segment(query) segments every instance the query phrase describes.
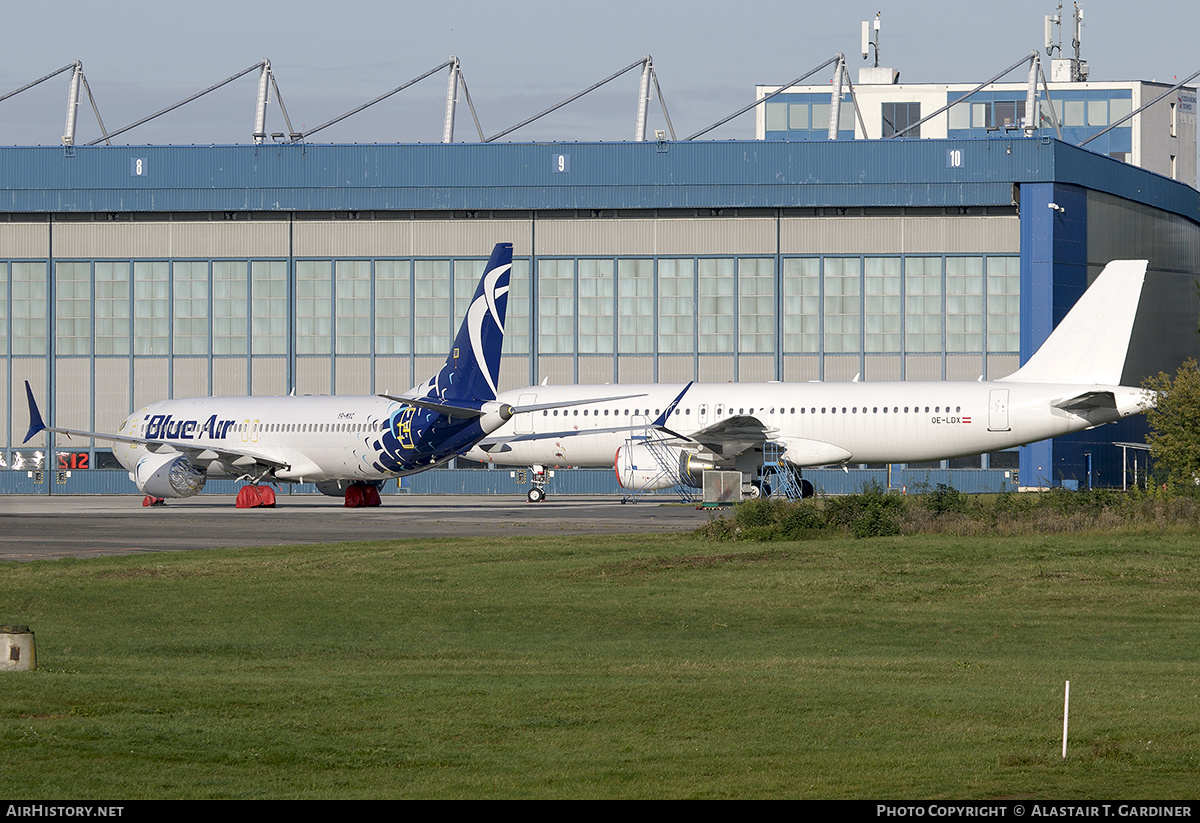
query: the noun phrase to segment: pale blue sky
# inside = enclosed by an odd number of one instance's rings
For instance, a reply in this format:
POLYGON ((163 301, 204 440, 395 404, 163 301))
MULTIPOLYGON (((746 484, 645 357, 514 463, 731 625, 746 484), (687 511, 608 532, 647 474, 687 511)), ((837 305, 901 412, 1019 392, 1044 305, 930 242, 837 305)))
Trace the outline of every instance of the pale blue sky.
MULTIPOLYGON (((651 53, 677 135, 682 139, 752 101, 755 85, 787 82, 840 51, 846 54, 853 78, 864 63, 859 54, 861 21, 883 12, 882 64, 897 67, 904 82, 968 82, 985 80, 1043 44, 1043 16, 1056 10, 1057 0, 1014 0, 980 3, 883 0, 839 2, 699 2, 610 0, 604 3, 458 0, 452 3, 318 2, 314 0, 256 3, 211 0, 202 4, 138 0, 32 3, 5 0, 0 4, 5 36, 0 52, 0 95, 79 58, 108 129, 115 130, 269 57, 294 126, 314 127, 458 55, 486 136, 499 132, 651 53)), ((1200 70, 1200 52, 1195 49, 1200 4, 1178 0, 1138 3, 1094 0, 1085 3, 1084 55, 1094 80, 1174 80, 1200 70)), ((251 75, 121 137, 118 141, 138 144, 250 142, 257 75, 251 75)), ((435 142, 441 139, 445 72, 313 137, 318 142, 435 142)), ((507 136, 505 140, 627 140, 633 137, 638 78, 636 70, 558 112, 507 136)), ((59 144, 63 132, 68 78, 65 74, 0 104, 0 144, 59 144)), ((713 139, 753 138, 752 112, 707 135, 713 139)), ((85 143, 101 134, 86 99, 80 108, 77 142, 85 143)), ((457 140, 477 140, 466 106, 459 110, 457 140)), ((285 131, 279 111, 271 107, 267 131, 285 131)), ((665 127, 657 100, 651 106, 650 129, 665 127)), ((828 82, 830 69, 809 82, 828 82)))

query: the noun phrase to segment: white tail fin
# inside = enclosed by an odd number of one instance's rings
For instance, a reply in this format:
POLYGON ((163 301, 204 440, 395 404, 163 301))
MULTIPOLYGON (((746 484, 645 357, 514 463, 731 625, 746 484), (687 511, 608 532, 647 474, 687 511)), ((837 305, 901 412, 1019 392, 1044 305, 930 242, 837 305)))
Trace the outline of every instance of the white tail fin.
POLYGON ((1036 352, 1017 372, 1003 379, 1010 382, 1065 383, 1096 385, 1119 385, 1126 358, 1148 264, 1147 260, 1117 260, 1109 263, 1036 352))

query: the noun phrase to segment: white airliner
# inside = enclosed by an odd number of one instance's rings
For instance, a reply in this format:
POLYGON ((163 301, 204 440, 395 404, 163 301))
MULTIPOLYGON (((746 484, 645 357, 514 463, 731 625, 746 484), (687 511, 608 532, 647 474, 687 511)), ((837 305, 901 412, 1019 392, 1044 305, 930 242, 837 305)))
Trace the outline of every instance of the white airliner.
MULTIPOLYGON (((699 487, 705 468, 739 470, 752 481, 762 464, 764 442, 773 440, 785 449, 783 460, 794 468, 865 463, 909 463, 945 459, 1005 449, 1099 426, 1144 411, 1149 401, 1140 387, 1119 386, 1148 261, 1113 261, 1106 267, 1036 353, 1015 374, 993 381, 960 382, 800 383, 623 385, 619 388, 632 399, 602 402, 613 386, 534 386, 500 395, 499 400, 520 406, 574 402, 575 408, 550 408, 511 420, 467 452, 471 459, 501 465, 534 466, 535 477, 542 466, 614 466, 619 485, 627 489, 665 488, 677 485, 699 487)), ((530 490, 530 502, 545 499, 540 482, 530 490)))
POLYGON ((197 495, 209 477, 238 477, 251 483, 239 493, 239 505, 272 505, 275 497, 267 484, 313 482, 323 494, 346 497, 347 505, 379 505, 378 488, 388 479, 425 471, 459 454, 503 424, 521 410, 496 399, 513 245, 504 242, 495 246, 443 369, 434 377, 401 396, 356 396, 205 397, 159 401, 132 413, 114 435, 45 426, 27 381, 26 385, 31 421, 26 441, 42 431, 115 442, 114 453, 149 502, 197 495))

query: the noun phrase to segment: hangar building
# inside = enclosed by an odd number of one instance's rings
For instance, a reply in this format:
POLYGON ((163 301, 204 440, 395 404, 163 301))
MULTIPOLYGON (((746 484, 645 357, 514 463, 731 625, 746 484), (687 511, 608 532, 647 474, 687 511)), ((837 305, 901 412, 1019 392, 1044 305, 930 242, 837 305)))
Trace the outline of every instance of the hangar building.
MULTIPOLYGON (((106 472, 107 444, 23 439, 28 422, 23 384, 26 379, 58 426, 113 432, 129 412, 154 399, 213 394, 364 393, 402 390, 436 372, 491 245, 513 241, 515 261, 502 387, 540 382, 717 381, 971 380, 1009 375, 1039 344, 1104 264, 1113 258, 1148 257, 1151 269, 1123 382, 1132 383, 1197 353, 1196 272, 1200 271, 1200 194, 1190 185, 1047 136, 999 131, 983 139, 682 141, 530 144, 130 146, 0 148, 0 419, 1 491, 133 491, 123 472, 106 472)), ((1141 437, 1137 420, 1087 434, 939 467, 986 472, 1019 468, 1021 486, 1083 479, 1089 451, 1098 484, 1121 486, 1121 452, 1111 443, 1141 437)), ((611 474, 596 491, 614 490, 611 474)))

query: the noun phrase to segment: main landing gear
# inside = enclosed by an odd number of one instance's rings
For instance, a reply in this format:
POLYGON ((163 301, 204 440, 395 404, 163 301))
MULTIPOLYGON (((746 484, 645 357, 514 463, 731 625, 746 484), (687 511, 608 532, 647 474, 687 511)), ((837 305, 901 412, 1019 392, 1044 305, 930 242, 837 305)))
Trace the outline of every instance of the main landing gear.
POLYGON ((350 508, 359 507, 376 507, 382 505, 378 487, 372 484, 358 483, 352 483, 345 490, 344 507, 350 508))
POLYGON ((548 477, 553 474, 546 471, 545 467, 536 465, 531 468, 530 480, 532 485, 527 494, 527 501, 531 503, 537 503, 545 501, 547 496, 546 487, 548 481, 548 477))

